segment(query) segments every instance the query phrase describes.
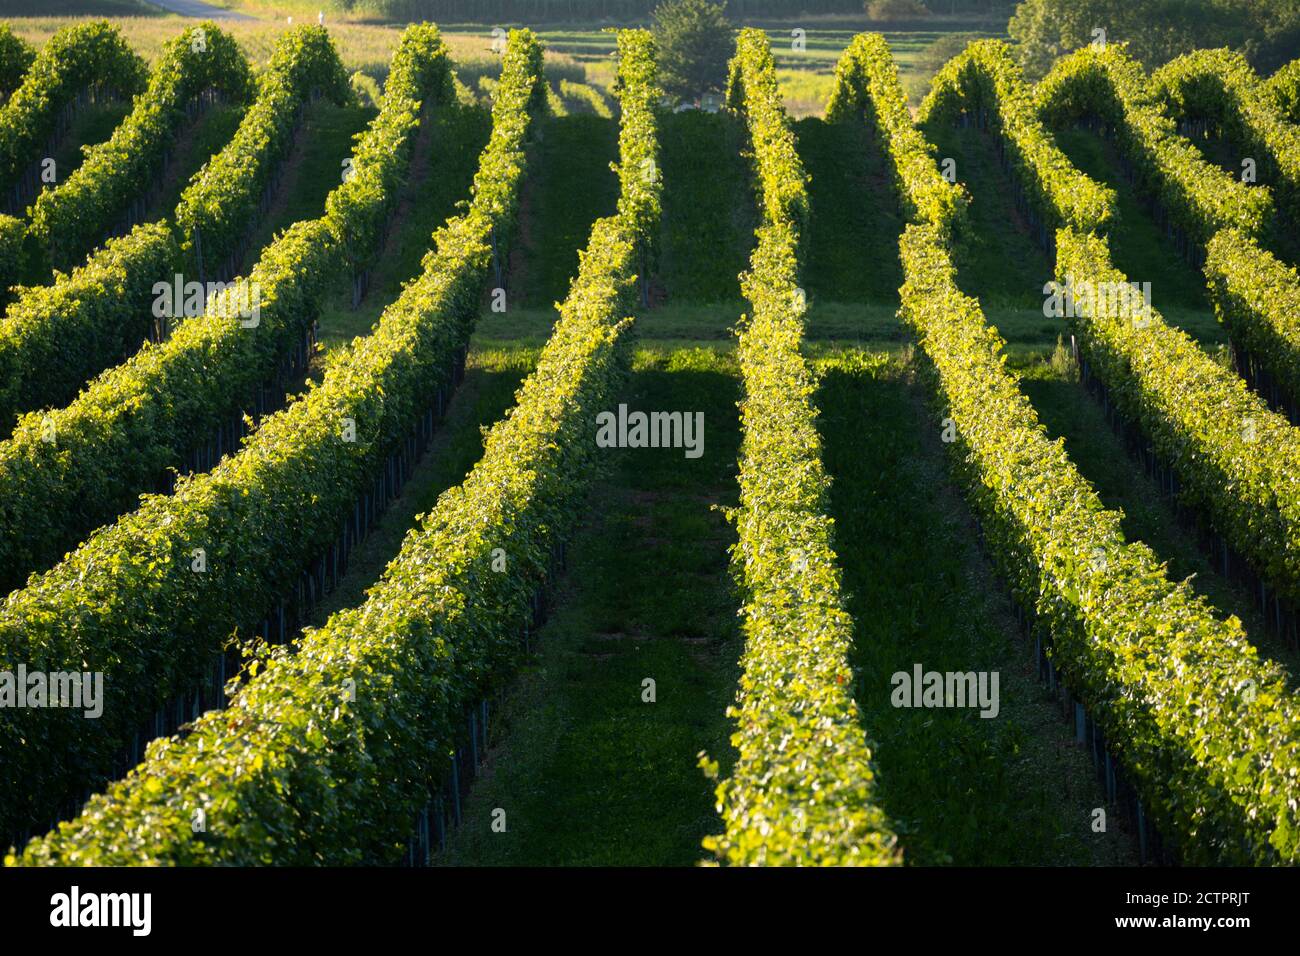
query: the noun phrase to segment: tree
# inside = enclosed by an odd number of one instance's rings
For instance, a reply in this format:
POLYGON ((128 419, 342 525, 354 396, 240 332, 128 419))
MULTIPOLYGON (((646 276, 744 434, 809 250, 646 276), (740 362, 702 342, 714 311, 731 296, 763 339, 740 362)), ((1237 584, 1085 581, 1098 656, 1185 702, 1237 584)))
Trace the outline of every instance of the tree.
POLYGON ((733 51, 731 26, 725 17, 725 4, 716 4, 703 0, 669 0, 655 9, 653 30, 658 52, 659 78, 662 86, 667 93, 678 98, 693 99, 707 92, 721 92, 725 86, 728 61, 733 51))
POLYGON ((947 33, 942 35, 923 49, 916 59, 915 72, 909 72, 903 82, 907 93, 913 103, 919 103, 930 89, 934 76, 952 59, 962 53, 969 44, 979 38, 979 34, 969 33, 947 33))
POLYGON ((1259 65, 1275 66, 1295 53, 1294 43, 1300 30, 1300 4, 1295 0, 1025 0, 1018 5, 1007 29, 1017 46, 1021 63, 1031 80, 1043 76, 1057 57, 1092 42, 1094 29, 1104 29, 1107 42, 1128 41, 1130 53, 1150 69, 1194 48, 1228 46, 1244 50, 1259 65))
POLYGON ((930 15, 930 10, 919 0, 868 0, 865 4, 865 10, 870 20, 888 22, 924 19, 930 15))

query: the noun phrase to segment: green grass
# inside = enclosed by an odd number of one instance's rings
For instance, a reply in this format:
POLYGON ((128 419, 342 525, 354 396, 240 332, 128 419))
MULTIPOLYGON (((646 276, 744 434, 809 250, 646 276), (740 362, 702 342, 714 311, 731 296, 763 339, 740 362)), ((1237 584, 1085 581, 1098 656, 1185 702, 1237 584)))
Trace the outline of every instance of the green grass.
MULTIPOLYGON (((482 110, 454 106, 439 110, 430 117, 412 159, 412 167, 387 236, 383 252, 373 261, 367 293, 357 308, 353 308, 351 276, 340 276, 336 287, 323 304, 319 321, 319 338, 326 349, 369 332, 385 308, 399 296, 403 282, 419 274, 423 257, 431 247, 433 231, 458 212, 456 205, 467 198, 481 148, 486 141, 491 122, 482 110)), ((323 212, 325 196, 340 182, 342 158, 350 154, 350 133, 342 137, 342 147, 328 152, 310 165, 304 161, 302 176, 311 180, 319 195, 315 210, 305 215, 318 216, 323 212)), ((295 212, 289 222, 307 217, 295 212)), ((364 128, 365 122, 356 124, 357 132, 364 128)))
POLYGON ((739 273, 746 268, 755 225, 754 198, 751 187, 748 161, 742 156, 743 128, 729 115, 693 111, 663 116, 661 123, 661 153, 663 184, 663 211, 657 283, 672 302, 683 301, 697 303, 740 301, 739 273))
POLYGON ((855 351, 825 358, 817 396, 826 465, 831 478, 830 510, 835 522, 835 542, 854 626, 853 667, 864 729, 875 744, 879 801, 899 834, 907 862, 916 865, 1073 865, 1126 862, 1131 851, 1112 823, 1108 835, 1091 832, 1091 809, 1104 804, 1087 756, 1037 681, 1030 650, 1018 634, 1008 603, 976 545, 975 528, 959 496, 948 484, 937 418, 927 412, 902 363, 855 351), (910 673, 917 662, 929 671, 998 671, 1000 710, 996 718, 980 718, 978 710, 897 708, 891 705, 892 673, 910 673))
POLYGON ((53 156, 57 184, 66 181, 85 160, 84 148, 107 141, 131 110, 131 101, 115 100, 106 102, 89 104, 75 113, 67 131, 57 144, 53 156))
POLYGON ((607 95, 594 85, 562 79, 551 84, 561 98, 562 103, 568 112, 579 114, 593 113, 608 119, 613 119, 615 105, 607 95))
MULTIPOLYGON (((909 340, 897 319, 895 306, 881 303, 823 303, 810 306, 805 336, 809 350, 818 353, 827 349, 851 346, 901 350, 909 340)), ((673 303, 647 311, 638 318, 635 333, 641 340, 663 349, 723 346, 730 347, 735 341, 735 327, 748 304, 738 301, 713 304, 673 303)), ((540 347, 547 340, 556 318, 555 310, 535 308, 482 316, 478 326, 483 341, 504 347, 516 342, 540 347)))
POLYGON ((535 637, 534 652, 510 690, 491 730, 495 747, 467 802, 462 826, 453 832, 443 863, 455 865, 689 865, 705 857, 699 841, 721 827, 713 810, 712 784, 695 765, 700 750, 726 758, 729 730, 724 714, 736 686, 739 644, 727 549, 735 537, 715 506, 735 504, 739 383, 732 353, 709 349, 669 350, 639 349, 623 400, 633 409, 703 411, 705 424, 704 455, 692 461, 677 449, 611 449, 610 473, 593 492, 588 520, 568 546, 568 570, 559 580, 554 611, 535 637), (507 832, 493 832, 490 825, 494 808, 506 810, 507 832), (642 702, 642 680, 655 679, 656 702, 642 702))
POLYGON ((251 267, 261 250, 280 232, 299 221, 314 219, 324 214, 325 199, 341 182, 342 160, 351 154, 352 138, 363 131, 376 114, 375 110, 356 107, 337 107, 323 99, 307 107, 295 142, 281 172, 280 186, 268 212, 255 229, 245 259, 245 267, 251 267))
POLYGON ((618 159, 618 123, 592 114, 549 118, 539 128, 541 140, 532 146, 529 158, 529 176, 525 182, 519 229, 511 259, 507 301, 530 307, 549 307, 564 298, 578 269, 578 251, 584 247, 593 221, 616 212, 619 184, 609 165, 618 159))
POLYGON ((1163 494, 1108 424, 1100 404, 1084 397, 1069 356, 1055 362, 1034 359, 1017 363, 1022 386, 1052 438, 1062 437, 1071 459, 1100 495, 1107 507, 1123 512, 1123 530, 1128 540, 1145 542, 1167 562, 1170 579, 1194 578, 1194 590, 1205 595, 1218 610, 1240 617, 1253 641, 1263 654, 1277 660, 1287 668, 1294 687, 1300 684, 1300 655, 1267 632, 1252 593, 1223 577, 1216 562, 1201 548, 1194 531, 1180 521, 1173 500, 1163 494))
MULTIPOLYGON (((979 299, 988 319, 1010 343, 1012 353, 1029 351, 1050 352, 1059 336, 1070 334, 1065 320, 1043 316, 1044 284, 1055 275, 1054 265, 1038 243, 1032 227, 1016 208, 1010 175, 1000 168, 991 136, 976 129, 932 126, 924 132, 936 144, 939 158, 954 158, 958 180, 970 191, 969 226, 959 242, 956 256, 962 290, 979 299)), ((1212 350, 1227 342, 1227 336, 1204 298, 1204 279, 1173 251, 1171 243, 1156 226, 1130 185, 1107 180, 1119 190, 1121 221, 1115 228, 1111 243, 1117 265, 1134 281, 1151 281, 1153 302, 1166 320, 1212 350)), ((1084 171, 1091 175, 1099 170, 1119 175, 1100 154, 1103 141, 1089 133, 1072 131, 1065 134, 1072 161, 1085 153, 1099 165, 1084 171)))
POLYGON ((1123 174, 1119 156, 1114 145, 1091 131, 1076 128, 1056 132, 1056 141, 1076 167, 1094 179, 1112 186, 1118 193, 1119 221, 1112 227, 1111 250, 1115 264, 1132 282, 1151 282, 1153 306, 1163 314, 1169 306, 1210 311, 1205 278, 1175 250, 1170 232, 1156 223, 1146 202, 1123 174))
MULTIPOLYGON (((1265 247, 1291 265, 1300 264, 1300 240, 1296 231, 1297 222, 1293 211, 1288 211, 1279 203, 1276 191, 1276 180, 1270 177, 1268 165, 1263 158, 1256 156, 1256 186, 1265 186, 1273 189, 1274 208, 1276 212, 1272 228, 1268 229, 1262 240, 1265 247)), ((1242 162, 1248 152, 1241 144, 1229 141, 1226 137, 1212 135, 1208 136, 1192 135, 1187 139, 1198 148, 1205 159, 1239 180, 1243 174, 1242 162)))
MULTIPOLYGON (((805 338, 806 351, 815 355, 847 347, 877 351, 902 352, 914 339, 897 318, 897 305, 886 302, 818 302, 811 303, 806 317, 805 338)), ((704 344, 730 344, 735 340, 734 327, 748 305, 739 300, 714 304, 671 303, 644 313, 637 321, 637 336, 660 347, 689 347, 704 344)), ((1008 351, 1015 356, 1040 357, 1049 354, 1065 331, 1060 319, 1044 317, 1040 308, 985 306, 986 317, 1008 341, 1008 351)), ((478 328, 482 338, 504 348, 512 343, 542 346, 549 335, 556 317, 553 309, 529 308, 482 316, 478 328)), ((1211 316, 1203 329, 1203 341, 1215 343, 1222 332, 1211 316)), ((1202 313, 1187 318, 1208 319, 1202 313)))
POLYGON ((483 452, 483 429, 496 421, 514 404, 515 391, 535 364, 539 350, 525 347, 500 348, 482 347, 475 342, 468 352, 464 379, 453 395, 425 453, 399 495, 393 499, 369 535, 350 556, 347 571, 336 588, 314 607, 308 624, 321 627, 332 613, 362 604, 367 589, 378 581, 390 560, 398 553, 404 536, 433 508, 442 492, 460 483, 483 452))
POLYGON ((164 217, 171 218, 192 175, 199 171, 213 155, 219 152, 230 140, 241 122, 245 111, 240 107, 218 104, 208 108, 188 129, 183 130, 172 152, 161 189, 151 201, 143 221, 150 222, 164 217))
POLYGON ((1016 207, 1009 177, 1000 168, 992 137, 974 127, 963 128, 930 123, 924 131, 937 148, 937 160, 954 159, 957 180, 970 192, 969 228, 964 230, 957 254, 962 290, 981 299, 981 303, 1041 309, 1044 300, 1043 285, 1054 277, 1054 264, 1050 261, 1027 222, 1016 207))
POLYGON ((898 240, 903 227, 886 158, 870 144, 871 137, 862 125, 849 123, 828 124, 819 119, 804 119, 795 125, 799 154, 810 177, 811 218, 808 230, 803 281, 810 301, 867 301, 888 303, 896 308, 903 275, 898 256, 898 240))

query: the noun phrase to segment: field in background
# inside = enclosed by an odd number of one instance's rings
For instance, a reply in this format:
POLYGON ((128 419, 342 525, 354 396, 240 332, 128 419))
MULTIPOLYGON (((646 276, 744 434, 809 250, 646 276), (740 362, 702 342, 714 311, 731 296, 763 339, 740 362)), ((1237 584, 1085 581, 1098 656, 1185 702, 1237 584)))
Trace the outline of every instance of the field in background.
MULTIPOLYGON (((936 18, 921 28, 895 30, 863 18, 811 17, 785 20, 759 20, 744 25, 761 26, 771 36, 786 107, 795 116, 820 115, 831 88, 835 63, 854 34, 870 29, 882 30, 893 50, 905 88, 915 105, 944 59, 934 47, 950 37, 1005 36, 1005 24, 987 20, 936 18), (804 49, 795 50, 792 30, 804 30, 804 49)), ((186 20, 138 0, 9 0, 4 8, 20 15, 5 19, 17 34, 38 45, 75 18, 71 14, 112 17, 134 48, 151 61, 186 20)), ((605 23, 545 24, 535 27, 547 49, 548 74, 554 86, 561 79, 592 84, 607 94, 613 79, 613 36, 605 23)), ((381 80, 386 76, 389 59, 404 25, 368 22, 363 15, 325 14, 345 66, 381 80)), ((215 0, 214 6, 243 10, 266 19, 222 22, 255 62, 265 62, 289 15, 314 22, 319 5, 308 0, 265 2, 259 0, 215 0)), ((531 24, 439 24, 464 83, 480 93, 479 77, 497 75, 496 57, 492 51, 492 28, 531 24)))

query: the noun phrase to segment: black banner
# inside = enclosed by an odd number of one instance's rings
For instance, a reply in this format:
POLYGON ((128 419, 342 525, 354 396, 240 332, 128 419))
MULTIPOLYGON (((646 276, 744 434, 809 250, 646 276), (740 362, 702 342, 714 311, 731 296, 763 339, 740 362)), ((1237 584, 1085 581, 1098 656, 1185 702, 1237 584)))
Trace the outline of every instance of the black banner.
POLYGON ((782 924, 803 937, 820 923, 825 933, 843 935, 847 923, 860 935, 915 933, 919 942, 997 937, 1033 940, 1136 936, 1185 940, 1192 934, 1229 943, 1252 931, 1287 932, 1292 926, 1300 881, 1293 870, 1241 869, 908 869, 888 870, 552 869, 423 869, 220 870, 86 869, 0 871, 0 911, 11 940, 92 935, 119 941, 210 939, 225 949, 260 932, 292 932, 295 942, 318 940, 331 946, 354 939, 376 941, 408 926, 476 927, 488 940, 499 932, 560 933, 569 939, 607 937, 612 923, 637 938, 764 938, 782 924))

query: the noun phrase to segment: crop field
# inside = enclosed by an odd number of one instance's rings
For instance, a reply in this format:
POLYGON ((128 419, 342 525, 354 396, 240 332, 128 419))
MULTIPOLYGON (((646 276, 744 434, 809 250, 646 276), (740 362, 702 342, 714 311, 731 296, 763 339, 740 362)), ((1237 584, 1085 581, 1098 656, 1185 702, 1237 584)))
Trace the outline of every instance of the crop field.
POLYGON ((1300 266, 1300 69, 1260 78, 1238 54, 1201 50, 1147 72, 1117 43, 1069 52, 1036 84, 1026 81, 999 29, 966 23, 958 55, 935 65, 925 51, 954 30, 878 32, 828 18, 793 48, 790 23, 760 21, 737 32, 725 100, 716 108, 666 109, 649 30, 369 24, 298 18, 196 21, 118 0, 105 21, 75 16, 0 20, 0 583, 0 835, 6 870, 52 866, 315 867, 1288 867, 1300 862, 1300 266))
MULTIPOLYGON (((864 18, 847 16, 766 19, 755 21, 771 37, 778 78, 787 110, 795 117, 821 113, 831 91, 835 64, 853 35, 874 25, 864 18)), ((9 0, 18 19, 8 21, 16 36, 39 46, 59 29, 73 23, 91 5, 99 15, 110 16, 126 38, 150 62, 185 21, 141 0, 101 0, 67 0, 67 9, 37 0, 9 0)), ((535 29, 544 46, 549 80, 558 91, 562 80, 593 86, 606 96, 615 76, 615 38, 609 25, 546 23, 535 29)), ((938 19, 922 28, 912 24, 884 28, 907 91, 918 102, 942 61, 932 49, 942 40, 1005 36, 1005 26, 987 19, 938 19)), ((359 14, 329 14, 325 18, 348 72, 360 71, 382 83, 402 27, 375 21, 359 14)), ((258 16, 252 20, 221 20, 222 28, 235 37, 254 62, 266 59, 291 18, 314 23, 321 4, 302 0, 262 4, 260 0, 222 0, 214 5, 258 16)), ((456 61, 459 76, 478 93, 478 78, 499 71, 499 56, 493 54, 493 30, 522 26, 507 20, 499 24, 440 22, 443 38, 456 61)), ((578 97, 564 97, 566 107, 585 112, 591 107, 578 97)))

